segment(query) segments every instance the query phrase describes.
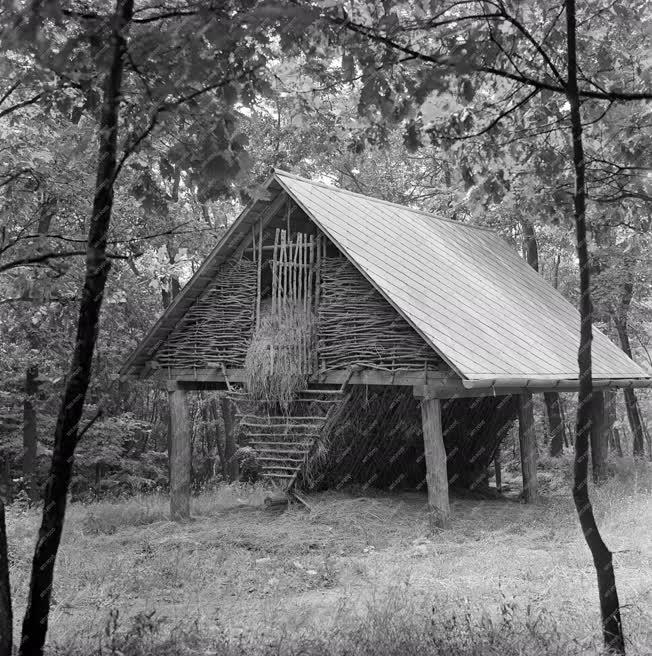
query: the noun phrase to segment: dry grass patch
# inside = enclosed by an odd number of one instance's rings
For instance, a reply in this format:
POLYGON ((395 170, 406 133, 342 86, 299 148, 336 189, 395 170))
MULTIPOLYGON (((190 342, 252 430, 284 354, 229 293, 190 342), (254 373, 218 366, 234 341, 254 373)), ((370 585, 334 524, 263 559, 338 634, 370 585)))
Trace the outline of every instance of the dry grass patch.
MULTIPOLYGON (((370 494, 362 490, 310 495, 311 513, 296 505, 279 514, 264 510, 262 487, 229 486, 193 499, 193 521, 180 525, 167 521, 168 500, 163 496, 142 497, 121 503, 71 504, 55 576, 51 640, 69 649, 77 641, 81 653, 98 644, 110 613, 118 613, 119 626, 112 630, 124 654, 165 653, 368 655, 372 654, 595 653, 599 627, 595 574, 575 516, 568 488, 563 495, 549 495, 536 507, 511 502, 452 500, 453 528, 428 535, 424 494, 370 494), (386 611, 395 599, 408 609, 389 624, 386 611), (138 624, 150 615, 157 628, 147 631, 138 624), (138 643, 132 631, 149 636, 138 643), (514 629, 505 629, 505 616, 509 616, 514 629), (541 651, 548 640, 551 651, 541 651)), ((626 475, 624 467, 614 469, 614 477, 593 494, 596 512, 607 543, 615 552, 615 566, 631 655, 652 654, 652 514, 650 465, 642 463, 626 475)), ((21 616, 39 515, 35 510, 20 513, 10 510, 8 521, 17 625, 21 616)))

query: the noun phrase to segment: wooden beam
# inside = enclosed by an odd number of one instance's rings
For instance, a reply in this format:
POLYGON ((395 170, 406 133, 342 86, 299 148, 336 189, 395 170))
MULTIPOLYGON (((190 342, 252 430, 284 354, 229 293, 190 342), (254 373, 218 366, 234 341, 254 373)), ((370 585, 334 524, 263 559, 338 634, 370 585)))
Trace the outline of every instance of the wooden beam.
POLYGON ((189 418, 186 397, 186 391, 177 385, 173 383, 168 387, 169 395, 170 422, 169 457, 171 520, 180 521, 189 519, 190 515, 191 444, 189 418))
POLYGON ((523 488, 523 496, 526 503, 535 503, 538 498, 537 467, 537 451, 532 396, 529 392, 518 394, 519 442, 520 446, 523 488))
MULTIPOLYGON (((416 390, 424 380, 424 371, 416 371, 390 372, 371 369, 363 369, 353 373, 346 384, 369 385, 386 385, 413 386, 416 390)), ((193 368, 173 368, 161 367, 152 373, 152 378, 164 383, 171 380, 183 383, 186 389, 190 389, 193 382, 202 383, 210 382, 217 383, 225 383, 225 376, 219 367, 193 368)), ((349 369, 342 369, 311 377, 308 383, 328 385, 342 385, 349 375, 349 369)), ((241 384, 247 381, 244 369, 235 369, 227 369, 227 376, 230 382, 241 384)), ((428 380, 433 380, 439 377, 448 380, 452 374, 448 371, 438 371, 428 370, 428 380)), ((482 395, 475 392, 471 396, 482 395)))
POLYGON ((439 399, 426 399, 421 402, 424 449, 426 468, 426 476, 431 527, 447 528, 450 518, 449 491, 448 487, 447 460, 443 439, 441 408, 441 403, 439 399))
POLYGON ((266 188, 262 187, 257 189, 253 192, 252 199, 253 202, 261 201, 266 202, 270 202, 274 198, 274 194, 266 188))

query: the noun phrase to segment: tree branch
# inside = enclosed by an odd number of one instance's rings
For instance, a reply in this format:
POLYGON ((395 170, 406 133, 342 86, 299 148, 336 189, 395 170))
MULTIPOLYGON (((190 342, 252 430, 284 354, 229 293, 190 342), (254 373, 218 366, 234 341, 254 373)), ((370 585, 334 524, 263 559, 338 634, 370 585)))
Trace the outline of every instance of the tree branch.
POLYGON ((163 103, 156 108, 153 113, 147 126, 143 131, 125 150, 115 170, 111 180, 111 185, 115 182, 128 158, 137 148, 151 133, 157 125, 160 114, 178 107, 193 100, 201 95, 225 86, 230 83, 242 79, 263 67, 263 62, 256 65, 236 76, 222 80, 216 83, 195 91, 174 101, 167 103, 163 103))
MULTIPOLYGON (((86 250, 80 250, 78 251, 53 252, 17 259, 0 265, 0 273, 11 269, 33 264, 39 264, 54 259, 61 259, 78 256, 86 256, 86 250)), ((126 260, 133 256, 129 255, 107 254, 107 258, 115 259, 126 260)))
MULTIPOLYGON (((420 52, 378 33, 371 27, 354 23, 347 19, 339 17, 332 17, 331 21, 371 40, 384 45, 393 50, 399 51, 420 61, 450 68, 458 68, 462 62, 446 57, 439 57, 420 52)), ((475 71, 515 81, 539 90, 548 90, 556 93, 565 94, 565 89, 563 85, 555 84, 526 75, 514 73, 496 67, 471 63, 464 61, 464 65, 475 71)), ((652 92, 629 92, 618 90, 612 90, 605 92, 580 89, 578 94, 582 97, 600 100, 621 101, 652 100, 652 92)))
POLYGON ((484 128, 477 132, 469 135, 464 135, 456 138, 456 140, 464 140, 478 137, 484 135, 497 125, 499 122, 524 105, 538 93, 539 93, 539 89, 533 89, 529 94, 511 107, 502 112, 484 128))

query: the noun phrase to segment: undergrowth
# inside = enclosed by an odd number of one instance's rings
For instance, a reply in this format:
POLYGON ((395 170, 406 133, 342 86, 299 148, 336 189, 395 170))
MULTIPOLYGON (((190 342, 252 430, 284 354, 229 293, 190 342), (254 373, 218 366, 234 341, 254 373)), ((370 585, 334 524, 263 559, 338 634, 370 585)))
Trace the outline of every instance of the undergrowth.
POLYGON ((118 612, 112 610, 102 633, 88 640, 88 636, 79 636, 68 644, 52 645, 49 652, 53 656, 176 656, 181 654, 203 656, 524 656, 584 656, 601 653, 601 648, 594 639, 568 640, 562 636, 553 617, 546 611, 532 612, 529 607, 523 609, 504 599, 492 616, 489 612, 475 613, 461 602, 458 612, 442 616, 436 603, 420 600, 421 606, 402 588, 389 591, 381 600, 375 599, 362 613, 353 611, 345 602, 341 604, 336 614, 326 626, 308 625, 290 629, 280 626, 265 629, 257 628, 234 635, 220 625, 204 626, 197 620, 189 620, 166 629, 154 612, 137 614, 126 622, 124 627, 118 612))

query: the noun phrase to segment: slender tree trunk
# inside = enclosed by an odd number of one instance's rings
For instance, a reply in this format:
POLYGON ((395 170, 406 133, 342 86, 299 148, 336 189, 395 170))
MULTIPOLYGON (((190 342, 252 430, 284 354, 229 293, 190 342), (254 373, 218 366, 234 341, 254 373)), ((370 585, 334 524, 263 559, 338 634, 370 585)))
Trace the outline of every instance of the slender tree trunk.
POLYGON ((225 458, 228 464, 229 478, 231 482, 238 479, 239 473, 238 463, 234 457, 236 450, 233 409, 231 402, 225 395, 221 399, 221 408, 224 425, 225 441, 225 458))
POLYGON ((23 479, 26 491, 31 502, 37 501, 39 495, 35 477, 35 467, 37 448, 37 434, 36 411, 34 405, 34 398, 38 390, 38 366, 30 366, 26 369, 23 408, 23 454, 22 463, 23 479))
POLYGON ((618 654, 625 654, 625 645, 611 552, 602 540, 594 516, 588 490, 588 465, 590 436, 593 423, 592 398, 593 394, 591 345, 592 341, 592 314, 590 264, 587 243, 585 164, 582 135, 582 123, 577 78, 576 12, 575 0, 566 0, 567 50, 568 78, 566 92, 570 108, 575 185, 574 196, 574 214, 580 275, 580 343, 578 351, 579 379, 580 383, 576 427, 573 497, 586 542, 592 554, 597 577, 604 641, 607 648, 618 654))
MULTIPOLYGON (((624 388, 624 395, 627 413, 633 440, 633 455, 636 457, 644 457, 644 430, 643 423, 637 398, 634 389, 630 388, 624 388)), ((614 323, 621 343, 621 347, 628 357, 632 358, 632 351, 630 342, 627 322, 630 304, 633 294, 633 284, 631 280, 626 280, 623 286, 623 290, 619 309, 614 316, 614 323)))
POLYGON ((592 399, 591 403, 593 415, 591 432, 590 437, 591 442, 590 449, 591 453, 592 471, 593 483, 598 484, 607 479, 607 467, 606 469, 608 450, 607 421, 604 395, 601 391, 593 390, 592 399))
POLYGON ((56 425, 51 466, 44 492, 43 515, 33 559, 27 607, 23 621, 20 656, 42 656, 47 632, 54 568, 65 517, 66 503, 81 418, 91 374, 92 360, 96 342, 101 305, 109 267, 106 255, 106 245, 113 202, 113 185, 116 166, 118 115, 126 41, 123 33, 133 14, 133 0, 117 0, 111 40, 111 57, 105 83, 99 131, 99 153, 94 200, 88 238, 85 280, 80 305, 76 339, 69 373, 56 425))
POLYGON ((565 426, 563 420, 562 402, 558 393, 554 392, 545 392, 544 399, 550 430, 550 439, 549 452, 551 457, 557 457, 562 455, 565 438, 565 426))
POLYGON ((219 414, 216 401, 214 398, 210 400, 210 407, 211 415, 215 428, 214 444, 217 450, 220 461, 220 467, 223 479, 226 481, 230 479, 228 459, 226 455, 226 433, 223 440, 220 435, 219 426, 219 414))
POLYGON ((0 497, 0 656, 12 656, 12 645, 13 623, 11 593, 9 573, 8 547, 5 520, 5 509, 3 500, 0 497))
MULTIPOLYGON (((167 309, 171 303, 180 291, 181 287, 178 276, 174 275, 171 275, 165 279, 166 287, 162 288, 161 291, 163 308, 167 309)), ((174 264, 177 251, 168 240, 167 248, 169 263, 174 264)), ((177 189, 177 200, 178 198, 178 187, 177 189)))
MULTIPOLYGON (((544 399, 549 426, 550 444, 550 455, 554 457, 559 456, 562 454, 565 437, 565 429, 560 408, 561 402, 558 392, 548 392, 544 394, 544 399)), ((539 271, 538 245, 533 223, 523 216, 521 222, 523 237, 523 249, 527 262, 535 271, 539 271)))
POLYGON ((616 391, 608 389, 604 392, 605 398, 605 409, 609 434, 609 446, 612 451, 616 453, 620 457, 624 456, 623 455, 619 431, 616 425, 617 418, 616 411, 616 391))

